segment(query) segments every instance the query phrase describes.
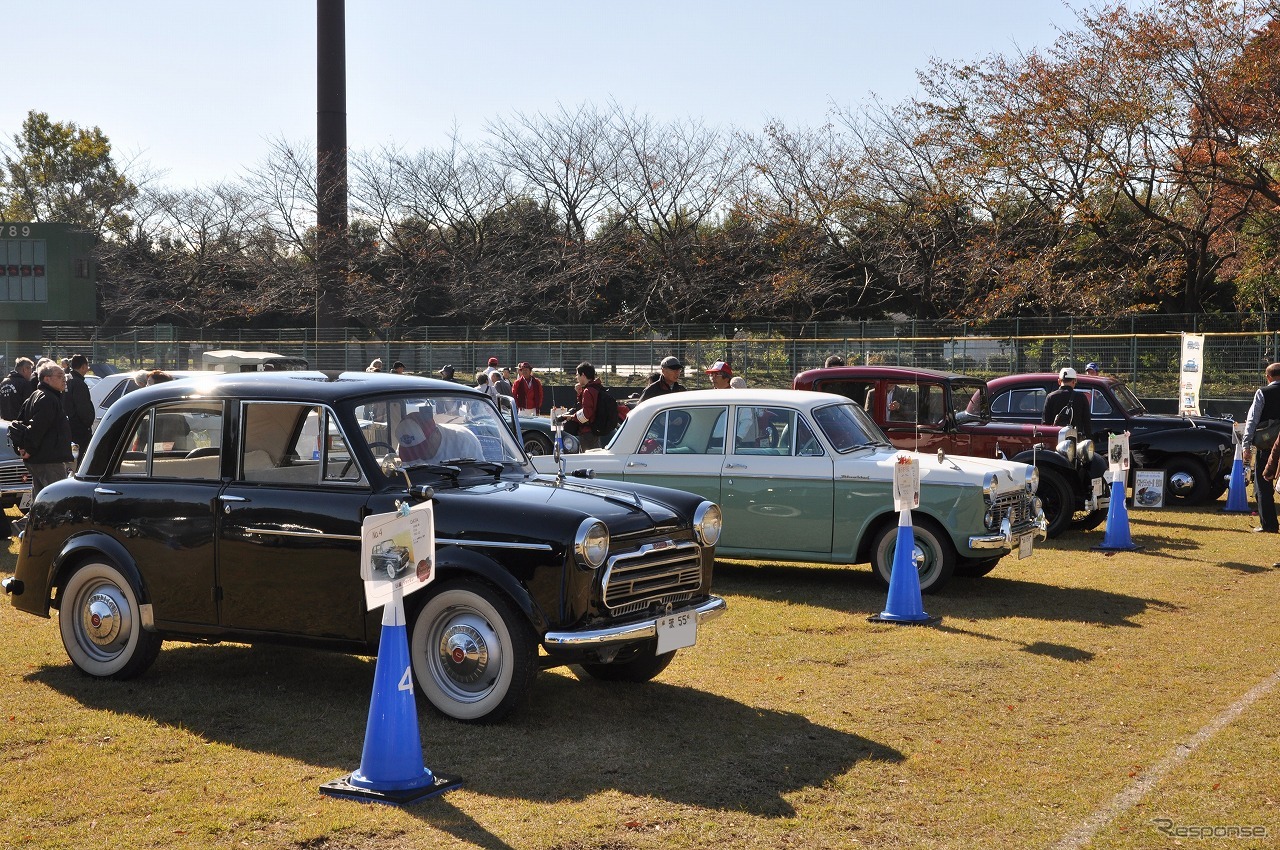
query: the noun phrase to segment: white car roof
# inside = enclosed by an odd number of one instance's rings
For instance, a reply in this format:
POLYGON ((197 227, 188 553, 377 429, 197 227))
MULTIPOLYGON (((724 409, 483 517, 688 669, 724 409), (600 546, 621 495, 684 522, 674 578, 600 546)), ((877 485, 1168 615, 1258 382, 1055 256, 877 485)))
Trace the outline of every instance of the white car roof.
POLYGON ((728 404, 765 406, 772 405, 786 405, 802 408, 809 408, 817 404, 850 403, 848 399, 830 393, 785 389, 748 389, 720 389, 698 390, 666 394, 648 400, 636 405, 634 411, 649 411, 671 406, 686 406, 692 404, 728 404))

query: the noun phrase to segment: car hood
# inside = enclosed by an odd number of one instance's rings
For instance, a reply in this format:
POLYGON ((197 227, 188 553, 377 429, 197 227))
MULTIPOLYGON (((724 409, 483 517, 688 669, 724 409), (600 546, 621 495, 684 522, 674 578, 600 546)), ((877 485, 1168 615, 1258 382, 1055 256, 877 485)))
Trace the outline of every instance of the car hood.
POLYGON ((589 516, 603 521, 614 535, 643 531, 656 526, 668 528, 684 524, 675 508, 653 497, 652 493, 636 493, 634 488, 622 483, 569 478, 562 482, 546 476, 517 480, 506 479, 482 484, 473 484, 456 489, 444 488, 436 491, 436 497, 442 504, 455 503, 463 505, 469 497, 485 498, 485 512, 492 514, 494 502, 491 497, 501 491, 503 509, 511 512, 511 518, 520 517, 522 522, 547 522, 576 520, 573 524, 589 516))
MULTIPOLYGON (((883 449, 874 454, 874 475, 853 473, 852 477, 867 477, 892 481, 899 457, 906 456, 919 460, 921 483, 948 485, 982 486, 988 473, 995 473, 997 493, 1010 493, 1024 488, 1027 465, 1011 461, 942 454, 942 460, 935 454, 883 449)), ((853 457, 845 459, 851 467, 858 459, 856 451, 853 457)), ((861 466, 864 470, 872 464, 866 464, 867 457, 864 453, 861 466)), ((837 475, 841 474, 837 463, 837 475)))

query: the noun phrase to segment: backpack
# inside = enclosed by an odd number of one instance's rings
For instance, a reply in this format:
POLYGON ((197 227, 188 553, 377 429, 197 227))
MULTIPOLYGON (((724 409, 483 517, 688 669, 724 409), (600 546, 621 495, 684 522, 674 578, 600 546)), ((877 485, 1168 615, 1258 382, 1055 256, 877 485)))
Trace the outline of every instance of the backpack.
POLYGON ((23 451, 31 452, 35 447, 31 429, 34 421, 30 418, 30 398, 22 404, 17 415, 9 424, 7 433, 9 442, 15 453, 20 456, 23 451))
POLYGON ((1075 393, 1073 392, 1067 396, 1067 402, 1058 412, 1055 416, 1053 424, 1060 427, 1073 425, 1074 413, 1075 393))
POLYGON ((598 388, 594 417, 592 423, 592 430, 603 441, 611 436, 619 425, 618 406, 617 402, 610 394, 607 389, 602 386, 598 388))

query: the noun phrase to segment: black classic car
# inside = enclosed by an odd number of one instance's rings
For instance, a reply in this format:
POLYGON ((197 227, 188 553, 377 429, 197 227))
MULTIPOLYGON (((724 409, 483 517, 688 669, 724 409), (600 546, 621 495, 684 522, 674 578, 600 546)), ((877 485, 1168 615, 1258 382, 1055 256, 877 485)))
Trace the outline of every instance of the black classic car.
POLYGON ((19 504, 31 489, 30 477, 22 460, 14 451, 8 440, 8 422, 0 419, 0 511, 19 504))
POLYGON ((140 675, 156 658, 163 639, 275 641, 372 654, 380 637, 381 612, 366 610, 360 555, 362 518, 394 511, 398 501, 433 499, 436 538, 435 581, 404 599, 415 684, 435 708, 459 721, 496 721, 518 705, 539 668, 575 663, 600 680, 646 681, 662 672, 678 648, 693 644, 699 624, 722 613, 725 602, 709 592, 721 514, 717 505, 693 494, 657 487, 536 474, 513 434, 513 426, 484 395, 453 383, 374 373, 251 373, 167 383, 132 392, 113 405, 96 433, 78 475, 45 488, 32 506, 14 577, 3 582, 16 608, 45 618, 56 608, 62 641, 74 665, 92 676, 122 679, 140 675))
MULTIPOLYGON (((1105 452, 1108 434, 1129 432, 1132 467, 1165 470, 1165 496, 1169 501, 1195 506, 1216 500, 1225 492, 1234 457, 1233 424, 1230 420, 1199 416, 1185 417, 1150 413, 1122 380, 1112 377, 1080 374, 1077 381, 1077 390, 1089 395, 1093 437, 1101 453, 1105 452)), ((1040 422, 1047 394, 1058 388, 1056 372, 1005 376, 988 381, 993 418, 1013 422, 1040 422)))

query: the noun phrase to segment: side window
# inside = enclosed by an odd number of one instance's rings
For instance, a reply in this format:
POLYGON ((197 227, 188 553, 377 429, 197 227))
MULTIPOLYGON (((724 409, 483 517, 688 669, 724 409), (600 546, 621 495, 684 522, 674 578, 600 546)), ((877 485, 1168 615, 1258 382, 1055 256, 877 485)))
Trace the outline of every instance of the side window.
POLYGON ((789 409, 766 407, 738 407, 735 419, 735 455, 767 455, 782 456, 791 455, 795 436, 795 412, 789 409))
POLYGON ((811 427, 803 417, 797 418, 795 431, 796 455, 802 457, 813 457, 822 456, 826 453, 820 442, 816 437, 811 427))
POLYGON ((997 398, 992 407, 993 413, 1006 414, 1022 418, 1031 417, 1038 418, 1042 414, 1047 393, 1043 388, 1011 390, 997 398))
POLYGON ((868 394, 875 382, 865 381, 833 380, 826 380, 815 383, 814 390, 831 393, 845 397, 867 409, 868 394))
POLYGON ((699 407, 684 409, 671 409, 660 414, 654 419, 641 442, 638 452, 642 454, 662 453, 667 454, 711 454, 718 455, 724 453, 724 421, 728 410, 723 407, 699 407))
POLYGON ((1113 413, 1113 409, 1102 392, 1096 391, 1084 390, 1091 394, 1091 413, 1095 415, 1109 415, 1113 413))
POLYGON ((242 426, 243 444, 241 448, 239 478, 244 481, 289 486, 315 486, 325 482, 364 483, 363 476, 331 411, 321 406, 266 402, 245 404, 242 409, 242 426))
POLYGON ((115 472, 116 476, 198 480, 218 480, 221 476, 222 407, 220 402, 206 401, 192 401, 158 405, 146 411, 128 438, 125 451, 115 472))

